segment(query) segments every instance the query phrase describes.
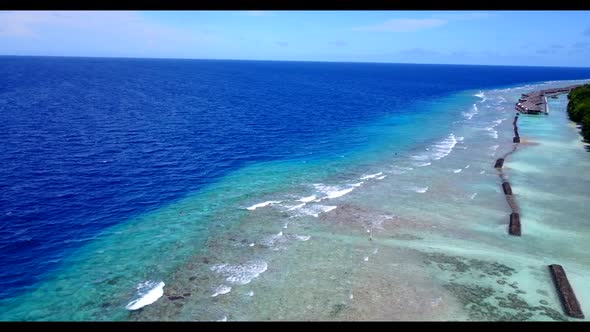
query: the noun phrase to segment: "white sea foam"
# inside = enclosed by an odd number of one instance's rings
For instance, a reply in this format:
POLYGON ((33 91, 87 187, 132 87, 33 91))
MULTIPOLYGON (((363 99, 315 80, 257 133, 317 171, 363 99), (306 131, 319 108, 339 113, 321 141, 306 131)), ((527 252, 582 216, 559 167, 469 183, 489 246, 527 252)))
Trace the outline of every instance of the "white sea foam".
POLYGON ((489 126, 491 127, 487 127, 483 129, 486 130, 490 136, 496 139, 498 138, 498 132, 493 128, 496 126, 489 126))
POLYGON ((261 207, 265 207, 273 204, 277 204, 283 202, 281 201, 268 201, 256 204, 255 204, 245 209, 250 210, 254 210, 261 207))
POLYGON ((430 152, 411 156, 412 159, 418 161, 414 163, 414 166, 421 167, 430 165, 432 160, 438 160, 445 157, 450 154, 454 147, 457 145, 458 141, 454 134, 451 133, 444 139, 432 145, 430 149, 426 149, 430 152))
POLYGON ((485 93, 483 91, 479 91, 476 95, 475 93, 474 96, 481 98, 485 98, 485 93))
POLYGON ((225 263, 223 264, 217 264, 211 267, 211 270, 222 275, 226 278, 225 280, 233 284, 237 284, 242 285, 250 283, 252 279, 254 279, 267 270, 268 266, 264 260, 255 260, 240 264, 236 264, 234 265, 225 263))
POLYGON ((483 170, 479 172, 481 173, 479 174, 484 174, 485 172, 485 170, 483 170))
POLYGON ((477 105, 473 103, 472 108, 469 112, 462 112, 462 115, 469 120, 471 120, 474 115, 478 114, 479 111, 477 105))
POLYGON ((365 182, 360 182, 359 183, 349 184, 353 187, 359 187, 365 182))
POLYGON ((354 190, 355 187, 344 189, 339 188, 341 187, 330 186, 326 186, 322 184, 314 184, 314 187, 318 190, 326 195, 324 198, 331 199, 340 197, 345 195, 349 193, 354 190))
POLYGON ((213 295, 212 293, 212 297, 216 297, 219 295, 227 294, 227 293, 231 292, 232 287, 224 285, 219 285, 215 290, 213 295))
POLYGON ((397 166, 393 166, 393 168, 389 171, 392 173, 396 175, 403 174, 414 169, 415 168, 409 167, 397 166))
POLYGON ((415 160, 421 161, 428 160, 430 159, 428 155, 423 154, 421 155, 412 155, 411 158, 415 160))
POLYGON ((274 234, 265 238, 259 242, 264 246, 269 247, 273 247, 275 243, 281 239, 283 235, 283 233, 282 231, 277 234, 274 234))
POLYGON ((380 176, 375 179, 380 180, 381 180, 385 178, 387 176, 385 175, 381 176, 380 176))
POLYGON ((331 199, 343 196, 349 193, 355 189, 353 188, 347 188, 349 189, 345 189, 327 193, 327 198, 330 199, 331 199))
POLYGON ((350 293, 349 298, 350 299, 352 300, 354 297, 352 293, 350 293))
POLYGON ((441 141, 434 145, 434 150, 436 151, 431 159, 438 160, 446 156, 451 153, 451 152, 457 143, 457 141, 453 133, 451 133, 447 138, 442 141, 441 141))
POLYGON ((337 208, 337 206, 324 206, 323 208, 323 212, 328 212, 333 210, 337 208))
POLYGON ((492 121, 493 123, 494 124, 489 127, 486 127, 485 130, 489 132, 490 136, 491 136, 496 139, 498 138, 498 133, 496 129, 495 131, 495 127, 497 126, 506 119, 505 118, 503 119, 499 119, 492 121))
POLYGON ((382 175, 382 172, 380 172, 378 173, 366 175, 364 175, 359 179, 364 180, 374 178, 378 177, 378 176, 382 175))
POLYGON ((378 248, 376 248, 373 250, 373 254, 377 254, 378 252, 378 248))
POLYGON ((301 203, 301 204, 290 207, 289 207, 287 211, 291 211, 294 210, 299 209, 306 205, 306 203, 301 203))
POLYGON ((251 297, 254 296, 254 291, 250 291, 246 294, 251 297))
POLYGON ((470 166, 470 164, 469 164, 465 166, 465 169, 468 169, 470 166))
POLYGON ((337 208, 337 206, 331 206, 317 205, 313 205, 311 206, 306 206, 306 207, 299 210, 297 211, 300 213, 304 215, 309 215, 314 217, 318 217, 320 213, 328 212, 333 210, 337 208))
POLYGON ((471 195, 470 198, 473 200, 477 194, 478 193, 475 193, 471 195))
POLYGON ((367 256, 363 258, 365 259, 364 260, 365 262, 369 260, 369 257, 367 256))
POLYGON ((224 316, 220 319, 216 321, 220 322, 226 322, 227 320, 227 316, 224 316))
POLYGON ((461 169, 456 169, 452 171, 455 173, 459 173, 463 170, 461 169))
POLYGON ((304 197, 302 198, 298 200, 298 201, 306 203, 310 202, 316 199, 317 198, 316 195, 310 195, 312 196, 304 197))
POLYGON ((475 113, 467 112, 462 112, 462 115, 469 120, 473 117, 474 114, 475 116, 475 113))
POLYGON ((304 236, 296 235, 296 238, 301 241, 307 241, 312 237, 310 236, 304 236))
POLYGON ((137 285, 137 293, 139 297, 138 299, 134 300, 127 304, 126 309, 131 310, 136 310, 153 303, 157 301, 164 294, 163 290, 165 283, 163 282, 147 281, 141 283, 137 285))
POLYGON ((424 192, 428 191, 429 187, 412 187, 411 189, 416 192, 419 193, 426 193, 424 192))

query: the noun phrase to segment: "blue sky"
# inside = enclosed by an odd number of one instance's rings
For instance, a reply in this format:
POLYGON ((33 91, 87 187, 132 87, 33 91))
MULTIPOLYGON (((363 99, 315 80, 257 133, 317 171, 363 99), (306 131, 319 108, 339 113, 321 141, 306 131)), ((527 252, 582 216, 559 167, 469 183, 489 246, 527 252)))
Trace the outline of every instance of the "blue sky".
POLYGON ((0 11, 0 55, 33 55, 224 59, 375 62, 553 66, 577 66, 590 67, 590 11, 152 11, 0 11))

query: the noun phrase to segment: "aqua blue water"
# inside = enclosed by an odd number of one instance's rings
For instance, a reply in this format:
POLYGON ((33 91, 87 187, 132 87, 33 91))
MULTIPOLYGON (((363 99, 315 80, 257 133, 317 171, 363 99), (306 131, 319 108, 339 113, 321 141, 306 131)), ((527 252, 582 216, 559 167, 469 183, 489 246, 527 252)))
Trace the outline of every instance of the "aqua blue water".
MULTIPOLYGON (((489 132, 491 116, 467 127, 462 121, 479 120, 471 105, 481 101, 476 92, 540 81, 590 78, 590 69, 429 65, 226 61, 4 57, 0 58, 1 159, 0 236, 0 294, 3 320, 185 319, 210 320, 223 316, 202 300, 211 295, 206 279, 189 296, 195 300, 182 303, 184 313, 171 310, 159 301, 139 312, 125 309, 132 299, 141 298, 164 280, 166 292, 185 286, 203 261, 241 261, 244 265, 211 267, 222 274, 238 271, 248 283, 257 275, 271 276, 275 249, 244 260, 236 259, 246 251, 233 252, 227 247, 252 249, 247 242, 232 243, 240 237, 272 236, 261 247, 270 248, 281 239, 290 222, 303 218, 302 231, 323 227, 312 221, 343 210, 342 205, 312 205, 312 200, 356 197, 370 210, 386 209, 384 202, 394 202, 397 216, 428 212, 424 204, 436 206, 440 215, 444 206, 454 206, 436 196, 424 203, 405 192, 433 194, 431 180, 468 172, 441 174, 439 168, 418 165, 453 162, 451 151, 474 133, 489 132), (406 178, 400 176, 388 190, 368 190, 364 183, 405 171, 403 167, 416 169, 406 178), (278 222, 277 237, 266 233, 278 222), (420 154, 433 148, 434 154, 420 154)), ((492 179, 478 179, 464 185, 483 196, 492 179)), ((490 195, 489 215, 495 217, 504 207, 490 195)), ((259 313, 277 301, 274 295, 256 306, 259 313)), ((513 100, 489 107, 503 107, 503 114, 512 114, 513 100)), ((487 135, 473 138, 483 146, 495 137, 487 135)), ((247 320, 261 318, 245 311, 238 319, 247 320)), ((292 319, 305 319, 307 314, 289 311, 292 319)), ((339 273, 331 264, 322 276, 339 273)), ((291 237, 312 246, 303 234, 291 237)), ((273 288, 292 279, 272 280, 273 288)), ((242 304, 225 304, 221 307, 238 307, 242 304)), ((299 267, 282 271, 306 271, 299 267)), ((361 313, 350 317, 371 317, 361 313)), ((317 247, 316 255, 327 249, 317 247)))

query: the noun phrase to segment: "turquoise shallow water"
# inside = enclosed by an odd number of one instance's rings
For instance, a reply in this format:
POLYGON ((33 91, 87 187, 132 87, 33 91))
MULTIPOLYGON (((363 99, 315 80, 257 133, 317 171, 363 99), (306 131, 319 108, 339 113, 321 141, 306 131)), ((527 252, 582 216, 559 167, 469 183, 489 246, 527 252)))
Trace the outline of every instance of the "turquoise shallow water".
POLYGON ((565 320, 545 265, 556 263, 564 266, 584 311, 590 313, 590 295, 582 286, 590 268, 588 209, 581 204, 588 195, 590 154, 586 152, 575 127, 566 118, 563 99, 551 100, 551 114, 541 117, 520 116, 519 132, 526 141, 507 160, 504 171, 511 183, 522 214, 523 236, 519 238, 506 235, 509 211, 494 164, 495 159, 514 148, 511 142, 514 103, 521 93, 541 88, 566 85, 573 82, 550 82, 541 84, 484 91, 469 91, 415 106, 430 109, 428 113, 402 115, 406 121, 396 118, 395 128, 387 117, 361 127, 347 129, 364 132, 372 143, 350 154, 252 164, 228 175, 203 190, 162 208, 108 229, 68 258, 61 268, 32 292, 2 302, 0 319, 39 320, 565 320), (126 306, 138 299, 157 301, 136 311, 126 310, 126 306))

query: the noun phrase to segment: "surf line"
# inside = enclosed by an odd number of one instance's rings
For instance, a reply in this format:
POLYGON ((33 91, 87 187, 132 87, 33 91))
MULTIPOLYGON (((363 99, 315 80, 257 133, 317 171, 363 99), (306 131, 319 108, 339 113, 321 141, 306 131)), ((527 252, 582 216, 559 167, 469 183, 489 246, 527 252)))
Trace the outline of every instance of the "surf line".
POLYGON ((508 230, 510 235, 517 236, 521 236, 521 227, 519 209, 517 204, 513 196, 513 193, 510 184, 507 179, 503 171, 503 165, 506 158, 517 150, 518 146, 517 144, 520 143, 520 137, 518 133, 517 120, 518 122, 518 112, 514 119, 513 124, 515 135, 513 139, 513 143, 515 143, 512 150, 507 153, 501 158, 497 159, 494 168, 496 168, 499 176, 502 181, 502 186, 507 202, 510 207, 511 211, 509 222, 509 226, 508 230))

